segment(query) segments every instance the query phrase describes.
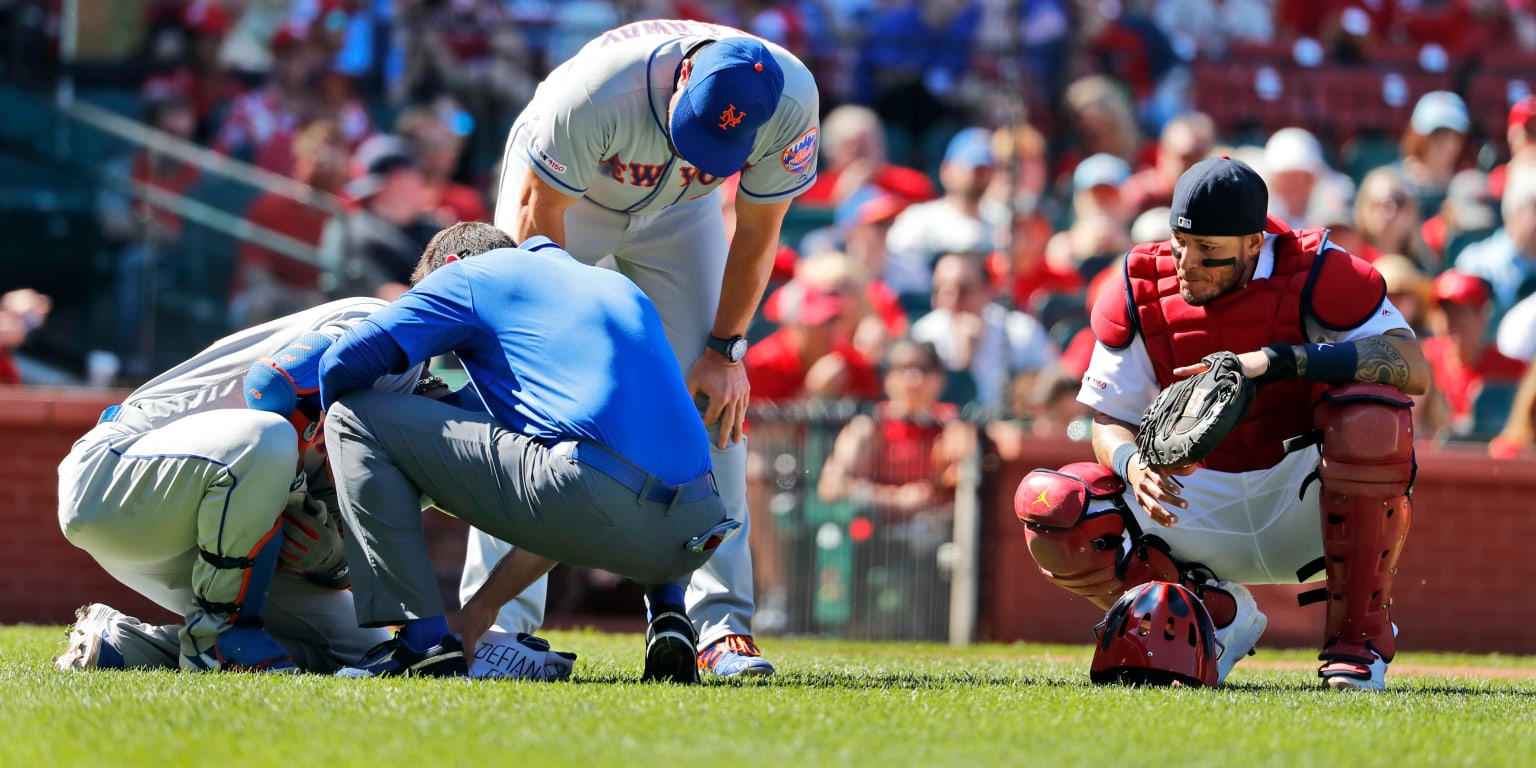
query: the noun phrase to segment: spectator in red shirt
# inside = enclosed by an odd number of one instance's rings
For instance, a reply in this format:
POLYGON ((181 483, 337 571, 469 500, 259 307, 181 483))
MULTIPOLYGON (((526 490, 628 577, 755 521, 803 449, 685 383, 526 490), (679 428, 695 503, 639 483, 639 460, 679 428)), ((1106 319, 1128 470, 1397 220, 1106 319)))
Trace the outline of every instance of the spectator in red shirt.
POLYGON ((874 111, 866 107, 851 104, 838 107, 827 114, 821 123, 822 166, 813 185, 796 200, 797 205, 834 207, 855 191, 866 185, 872 185, 903 198, 908 204, 935 199, 938 193, 933 181, 921 171, 892 164, 888 161, 882 121, 874 111))
POLYGON ((857 301, 843 292, 802 281, 798 277, 780 289, 774 312, 767 318, 781 324, 780 328, 750 348, 744 361, 755 401, 787 402, 811 399, 875 399, 880 395, 879 378, 873 365, 852 344, 848 337, 849 324, 858 321, 853 316, 857 301))
POLYGON ((911 606, 942 606, 949 590, 936 565, 937 550, 949 540, 960 464, 974 449, 976 438, 971 425, 959 419, 959 408, 939 399, 945 377, 938 353, 932 345, 901 339, 892 343, 885 358, 884 399, 871 415, 857 415, 839 433, 821 474, 816 493, 826 502, 852 502, 858 515, 850 529, 856 549, 861 631, 877 632, 886 638, 939 639, 946 623, 944 611, 914 610, 911 606), (898 609, 883 606, 876 593, 887 594, 898 593, 898 609), (879 584, 862 577, 872 573, 884 574, 879 584))
POLYGON ((1485 280, 1452 268, 1436 278, 1433 288, 1434 303, 1429 314, 1429 324, 1434 334, 1423 341, 1423 348, 1432 367, 1434 390, 1443 396, 1449 409, 1449 432, 1454 435, 1467 435, 1473 432, 1474 402, 1483 388, 1490 385, 1511 385, 1519 380, 1526 368, 1526 363, 1503 356, 1486 338, 1492 293, 1485 280))
MULTIPOLYGON (((321 270, 317 263, 308 263, 246 240, 240 246, 232 285, 231 320, 233 327, 244 327, 276 318, 320 303, 324 300, 320 284, 321 270)), ((336 122, 321 120, 310 124, 293 140, 294 176, 317 192, 340 196, 350 174, 350 154, 345 140, 336 122)), ((301 201, 273 192, 265 192, 253 202, 246 215, 250 222, 319 249, 324 226, 333 212, 317 201, 301 201)))
POLYGON ((462 221, 489 221, 485 198, 478 190, 453 180, 465 145, 466 134, 449 123, 466 120, 469 116, 450 102, 431 107, 419 107, 406 110, 396 121, 396 133, 411 144, 427 182, 424 208, 439 211, 439 218, 447 225, 462 221))

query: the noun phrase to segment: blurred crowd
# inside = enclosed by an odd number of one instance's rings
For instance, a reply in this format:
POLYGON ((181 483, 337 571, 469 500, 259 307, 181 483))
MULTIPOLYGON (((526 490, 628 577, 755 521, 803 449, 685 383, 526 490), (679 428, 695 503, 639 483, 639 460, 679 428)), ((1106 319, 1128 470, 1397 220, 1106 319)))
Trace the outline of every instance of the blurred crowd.
MULTIPOLYGON (((1536 353, 1536 100, 1510 85, 1505 114, 1475 116, 1454 89, 1421 94, 1374 168, 1345 162, 1336 134, 1303 124, 1238 137, 1212 117, 1191 85, 1190 67, 1262 46, 1282 47, 1298 60, 1361 62, 1389 47, 1416 51, 1416 66, 1455 72, 1493 51, 1526 53, 1536 49, 1536 7, 1513 0, 708 0, 143 0, 143 44, 130 62, 147 125, 310 185, 313 200, 263 194, 243 214, 248 221, 314 250, 312 260, 246 241, 234 253, 226 308, 230 327, 253 324, 346 292, 392 297, 406 288, 414 260, 433 231, 454 221, 488 219, 504 132, 544 74, 600 32, 639 17, 686 17, 732 25, 786 45, 817 72, 824 108, 820 180, 796 204, 749 358, 755 400, 780 403, 840 399, 889 404, 916 371, 891 359, 897 339, 924 345, 936 354, 936 401, 986 428, 1003 450, 1032 434, 1086 438, 1085 412, 1071 397, 1093 348, 1087 312, 1131 243, 1168 237, 1166 208, 1177 175, 1209 153, 1231 153, 1258 167, 1270 185, 1272 213, 1295 227, 1329 226, 1333 241, 1379 266, 1397 303, 1423 333, 1437 372, 1435 392, 1416 410, 1422 436, 1495 440, 1494 452, 1531 450, 1529 362, 1536 353)), ((177 255, 184 224, 174 212, 104 193, 97 210, 102 235, 119 249, 115 330, 125 351, 139 338, 146 280, 177 255)), ((149 187, 183 194, 199 182, 199 169, 163 155, 136 153, 110 171, 149 187)), ((153 372, 126 352, 128 379, 153 372)))

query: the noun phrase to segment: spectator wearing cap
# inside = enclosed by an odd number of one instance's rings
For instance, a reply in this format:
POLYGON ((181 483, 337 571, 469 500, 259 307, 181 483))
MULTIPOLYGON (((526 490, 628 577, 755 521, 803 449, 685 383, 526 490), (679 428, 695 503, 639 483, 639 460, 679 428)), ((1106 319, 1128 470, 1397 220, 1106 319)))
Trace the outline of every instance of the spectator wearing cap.
POLYGON ((896 216, 908 206, 905 199, 872 185, 854 192, 837 207, 833 226, 809 233, 801 245, 809 258, 801 262, 801 271, 820 254, 830 252, 844 258, 850 279, 859 285, 857 290, 873 313, 876 327, 855 333, 855 345, 871 359, 878 359, 885 340, 907 334, 909 320, 899 298, 886 281, 886 237, 896 216))
POLYGON ((914 321, 910 335, 916 341, 933 343, 948 372, 945 400, 988 413, 1002 413, 1008 406, 1015 379, 1035 372, 1058 358, 1059 352, 1039 321, 1029 314, 1006 308, 994 301, 995 295, 986 274, 982 257, 967 253, 944 254, 934 267, 931 311, 914 321))
MULTIPOLYGON (((313 190, 309 200, 298 200, 278 192, 266 191, 247 208, 246 217, 251 223, 318 248, 330 214, 328 208, 314 200, 314 193, 342 196, 350 174, 350 151, 337 123, 323 119, 309 124, 293 139, 294 178, 313 190)), ((232 327, 245 327, 280 317, 324 302, 319 266, 267 248, 253 241, 243 241, 239 247, 231 288, 230 317, 232 327)))
POLYGON ((1265 145, 1262 159, 1258 168, 1270 191, 1269 213, 1294 229, 1321 225, 1338 216, 1353 195, 1353 185, 1327 163, 1321 144, 1311 132, 1299 127, 1285 127, 1272 134, 1265 145))
POLYGON ((846 104, 833 109, 822 121, 822 164, 815 183, 798 199, 798 204, 822 207, 835 207, 855 191, 871 185, 901 198, 908 203, 925 202, 939 196, 933 182, 921 171, 891 163, 888 158, 883 125, 878 114, 864 105, 846 104))
POLYGON ((1457 257, 1454 265, 1460 270, 1482 277, 1491 284, 1496 302, 1495 319, 1521 299, 1536 292, 1536 162, 1518 164, 1511 167, 1501 205, 1503 225, 1486 239, 1468 245, 1457 257))
POLYGON ((806 259, 796 278, 785 284, 765 306, 765 315, 781 327, 750 348, 744 360, 755 401, 784 403, 812 399, 823 400, 849 398, 871 400, 880 396, 879 377, 870 359, 854 347, 851 340, 852 331, 860 319, 861 300, 845 266, 828 263, 846 257, 825 253, 806 259), (816 262, 827 262, 828 269, 821 269, 816 262))
POLYGON ((1418 198, 1420 214, 1426 217, 1438 212, 1452 178, 1461 165, 1461 160, 1470 126, 1470 118, 1464 101, 1457 94, 1447 91, 1433 91, 1424 94, 1417 102, 1401 141, 1399 165, 1411 192, 1418 198))
POLYGON ((489 221, 489 213, 482 192, 455 180, 472 119, 448 99, 435 105, 410 108, 402 113, 396 121, 396 134, 408 142, 419 161, 426 180, 424 208, 439 211, 439 218, 446 225, 462 221, 489 221))
POLYGON ((1120 188, 1131 176, 1131 168, 1123 159, 1107 153, 1099 153, 1084 159, 1074 171, 1072 179, 1072 206, 1073 222, 1069 228, 1053 236, 1046 248, 1046 259, 1059 270, 1076 270, 1085 281, 1090 280, 1103 268, 1127 250, 1132 244, 1129 234, 1132 215, 1120 192, 1120 188))
POLYGON ((322 262, 339 271, 335 293, 339 296, 374 296, 390 301, 409 288, 411 275, 427 244, 443 225, 422 205, 426 180, 408 144, 392 134, 371 137, 359 149, 353 161, 354 175, 344 190, 357 202, 358 208, 328 222, 322 237, 322 262))
POLYGON ((1433 301, 1428 316, 1428 325, 1432 335, 1423 340, 1423 348, 1432 368, 1434 388, 1444 398, 1450 414, 1449 432, 1454 435, 1467 435, 1472 432, 1474 401, 1480 391, 1490 386, 1512 386, 1524 372, 1526 363, 1504 356, 1487 338, 1491 310, 1492 294, 1486 280, 1452 268, 1436 278, 1432 288, 1433 301))
POLYGON ((1488 192, 1494 198, 1503 198, 1509 165, 1536 160, 1536 95, 1528 95, 1513 103, 1507 119, 1506 138, 1510 157, 1509 161, 1494 168, 1488 173, 1488 192))
POLYGON ((1214 122, 1208 115, 1200 112, 1190 112, 1175 117, 1166 123, 1160 135, 1154 163, 1135 172, 1121 187, 1122 196, 1134 215, 1154 208, 1171 206, 1173 190, 1178 178, 1190 167, 1210 154, 1216 144, 1216 130, 1214 122))
POLYGON ((897 217, 887 238, 888 258, 886 277, 898 294, 923 294, 929 291, 934 263, 945 252, 985 254, 995 249, 996 241, 993 226, 983 214, 982 203, 996 169, 991 130, 979 127, 962 129, 949 141, 940 170, 940 183, 943 193, 939 199, 910 206, 897 217))

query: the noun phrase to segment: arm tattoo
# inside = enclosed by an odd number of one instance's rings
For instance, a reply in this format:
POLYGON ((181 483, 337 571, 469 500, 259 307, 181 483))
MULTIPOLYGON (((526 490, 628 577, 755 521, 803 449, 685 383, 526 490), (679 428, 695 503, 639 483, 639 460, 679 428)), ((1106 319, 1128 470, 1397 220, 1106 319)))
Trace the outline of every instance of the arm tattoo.
POLYGON ((1407 360, 1386 338, 1374 337, 1355 342, 1358 358, 1356 374, 1356 380, 1365 383, 1384 384, 1402 388, 1408 384, 1410 372, 1407 360))

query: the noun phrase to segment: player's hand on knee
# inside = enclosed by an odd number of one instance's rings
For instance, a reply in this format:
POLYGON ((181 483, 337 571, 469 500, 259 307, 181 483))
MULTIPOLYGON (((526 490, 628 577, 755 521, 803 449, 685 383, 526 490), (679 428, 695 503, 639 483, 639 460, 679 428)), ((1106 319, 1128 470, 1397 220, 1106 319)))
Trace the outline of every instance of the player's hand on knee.
POLYGON ((280 558, 287 567, 309 577, 318 583, 339 588, 347 586, 348 565, 346 561, 339 516, 330 512, 325 502, 306 493, 290 495, 290 501, 282 515, 282 542, 280 558))
POLYGON ((750 391, 745 368, 741 363, 732 363, 719 355, 707 353, 693 366, 686 380, 690 393, 706 395, 707 401, 704 418, 706 426, 720 424, 718 448, 723 449, 742 437, 750 391))

